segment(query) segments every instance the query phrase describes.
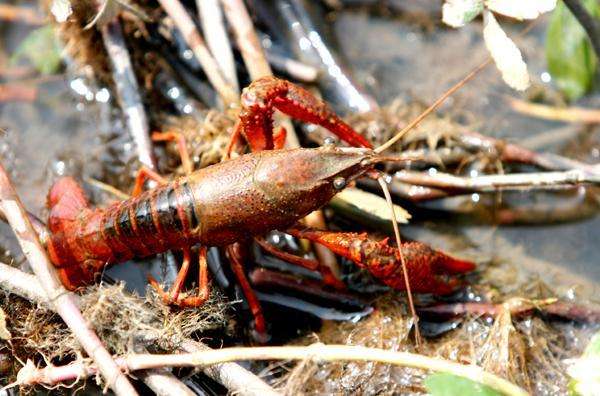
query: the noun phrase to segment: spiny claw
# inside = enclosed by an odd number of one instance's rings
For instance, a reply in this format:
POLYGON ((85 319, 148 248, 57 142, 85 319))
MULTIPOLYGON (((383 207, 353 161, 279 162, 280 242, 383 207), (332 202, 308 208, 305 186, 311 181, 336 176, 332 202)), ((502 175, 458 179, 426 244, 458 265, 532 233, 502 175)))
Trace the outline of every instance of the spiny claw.
MULTIPOLYGON (((236 129, 244 135, 252 151, 268 150, 273 149, 275 145, 273 133, 273 113, 276 108, 289 116, 300 120, 319 125, 327 129, 344 141, 353 146, 371 148, 370 142, 338 117, 329 106, 306 90, 287 81, 268 76, 255 80, 251 85, 244 89, 241 98, 242 109, 239 117, 240 121, 236 129)), ((285 137, 279 136, 280 140, 285 137)))
MULTIPOLYGON (((349 259, 362 268, 366 269, 385 284, 397 290, 405 290, 405 281, 401 261, 400 251, 396 248, 388 245, 388 238, 378 242, 370 240, 366 234, 321 231, 312 229, 305 229, 294 228, 287 230, 291 235, 324 245, 335 253, 349 259)), ((412 291, 419 293, 432 293, 440 295, 451 293, 461 282, 448 276, 468 272, 475 269, 475 264, 471 262, 457 259, 435 250, 420 242, 407 242, 402 245, 402 252, 406 265, 412 291)))

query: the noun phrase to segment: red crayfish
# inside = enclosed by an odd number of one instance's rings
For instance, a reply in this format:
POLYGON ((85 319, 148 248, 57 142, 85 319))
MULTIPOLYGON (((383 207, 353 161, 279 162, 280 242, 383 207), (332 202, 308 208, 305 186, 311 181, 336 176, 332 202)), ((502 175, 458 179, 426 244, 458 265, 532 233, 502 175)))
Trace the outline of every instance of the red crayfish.
MULTIPOLYGON (((140 173, 133 197, 102 209, 90 208, 82 190, 72 178, 60 178, 49 192, 48 203, 50 209, 48 250, 65 286, 72 289, 91 282, 104 266, 133 258, 152 255, 172 249, 184 249, 184 260, 176 281, 168 293, 159 290, 167 301, 183 306, 199 306, 208 297, 208 274, 205 246, 227 246, 233 270, 241 285, 255 317, 256 331, 264 334, 265 326, 259 304, 246 278, 240 256, 234 244, 278 229, 323 245, 367 269, 389 286, 403 290, 404 284, 398 249, 388 246, 387 241, 371 242, 364 234, 336 233, 291 227, 306 215, 328 203, 333 196, 352 181, 372 171, 375 164, 384 160, 371 147, 368 141, 340 119, 326 104, 312 96, 309 92, 286 81, 270 77, 257 80, 244 90, 241 99, 242 108, 232 141, 242 134, 254 152, 204 168, 145 192, 140 191, 145 176, 159 177, 146 170, 140 173), (275 108, 299 120, 323 126, 343 140, 360 148, 343 148, 329 147, 271 150, 283 147, 284 129, 274 135, 272 118, 275 108), (189 247, 201 244, 199 259, 199 294, 195 296, 180 293, 190 265, 189 247)), ((456 285, 456 281, 447 282, 442 276, 470 271, 475 267, 472 263, 455 259, 419 243, 407 243, 402 246, 409 277, 416 292, 449 293, 456 285)), ((339 287, 339 281, 317 264, 287 257, 290 261, 322 271, 326 283, 339 287)))

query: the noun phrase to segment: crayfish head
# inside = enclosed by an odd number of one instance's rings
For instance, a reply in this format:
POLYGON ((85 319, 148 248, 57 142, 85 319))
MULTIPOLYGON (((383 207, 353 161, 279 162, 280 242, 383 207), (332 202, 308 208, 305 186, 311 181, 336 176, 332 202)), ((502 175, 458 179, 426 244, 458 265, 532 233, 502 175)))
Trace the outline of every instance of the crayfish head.
POLYGON ((358 148, 338 148, 323 147, 312 149, 299 149, 271 151, 268 155, 263 156, 255 172, 255 180, 267 189, 276 189, 278 193, 298 191, 304 194, 324 188, 330 190, 333 194, 342 189, 351 181, 355 179, 371 168, 374 162, 371 150, 358 148))
POLYGON ((371 149, 323 147, 312 149, 275 150, 262 154, 254 174, 254 182, 275 205, 286 205, 285 210, 311 211, 317 209, 325 204, 351 181, 357 178, 370 169, 375 161, 371 149))

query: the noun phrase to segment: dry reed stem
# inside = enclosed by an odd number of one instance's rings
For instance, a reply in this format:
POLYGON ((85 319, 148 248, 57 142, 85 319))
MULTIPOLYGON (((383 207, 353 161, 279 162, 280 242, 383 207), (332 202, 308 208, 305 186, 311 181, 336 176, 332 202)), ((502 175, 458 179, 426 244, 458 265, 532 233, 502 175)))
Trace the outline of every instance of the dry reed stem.
POLYGON ((262 48, 248 12, 242 0, 221 0, 224 7, 225 13, 235 33, 237 43, 249 73, 253 80, 263 77, 273 75, 272 71, 262 48))
POLYGON ((195 25, 193 21, 180 1, 176 0, 158 0, 163 8, 171 18, 181 32, 186 42, 203 68, 204 71, 210 82, 219 94, 227 107, 232 104, 237 103, 238 96, 232 86, 228 83, 223 75, 219 65, 210 52, 195 25))
POLYGON ((13 22, 21 22, 32 25, 42 25, 45 21, 43 16, 39 14, 36 10, 32 8, 7 4, 0 4, 0 20, 4 21, 13 22))
POLYGON ((438 172, 434 174, 412 171, 399 171, 394 174, 394 179, 410 184, 431 187, 444 190, 458 190, 462 192, 491 192, 508 189, 553 189, 584 184, 600 184, 600 176, 588 174, 581 170, 575 169, 570 171, 558 172, 542 172, 487 175, 472 177, 464 177, 438 172))
POLYGON ((118 19, 115 19, 100 27, 100 29, 105 48, 112 65, 112 73, 117 92, 117 96, 130 133, 135 143, 137 151, 137 155, 140 162, 151 169, 156 169, 156 166, 149 134, 149 125, 148 120, 139 91, 138 85, 129 54, 125 42, 122 29, 118 19))
POLYGON ((74 294, 66 290, 60 282, 53 266, 44 250, 21 202, 4 168, 0 164, 0 208, 6 217, 18 240, 22 250, 46 295, 46 299, 71 330, 86 352, 94 361, 107 383, 117 395, 135 395, 136 391, 125 376, 119 369, 99 338, 89 326, 78 308, 77 299, 74 294))
MULTIPOLYGON (((183 354, 160 355, 154 354, 135 354, 123 357, 118 360, 123 369, 134 371, 164 367, 195 367, 242 360, 294 360, 320 362, 352 361, 357 362, 378 362, 440 372, 446 372, 484 384, 506 395, 517 396, 529 395, 526 391, 512 383, 475 365, 465 365, 444 359, 426 356, 412 353, 360 346, 344 345, 327 345, 319 343, 305 346, 234 347, 183 354)), ((68 366, 56 367, 51 366, 34 372, 26 373, 38 379, 55 377, 52 370, 60 370, 62 377, 66 380, 66 373, 71 370, 73 376, 82 375, 94 370, 81 360, 68 366)))
POLYGON ((225 77, 238 94, 240 90, 236 70, 232 48, 226 30, 222 11, 219 4, 219 0, 196 0, 199 16, 206 42, 217 63, 218 63, 225 77))
POLYGON ((514 110, 520 113, 539 118, 555 121, 586 123, 600 123, 600 110, 577 107, 569 107, 563 108, 528 102, 516 98, 508 97, 507 100, 510 107, 514 110))

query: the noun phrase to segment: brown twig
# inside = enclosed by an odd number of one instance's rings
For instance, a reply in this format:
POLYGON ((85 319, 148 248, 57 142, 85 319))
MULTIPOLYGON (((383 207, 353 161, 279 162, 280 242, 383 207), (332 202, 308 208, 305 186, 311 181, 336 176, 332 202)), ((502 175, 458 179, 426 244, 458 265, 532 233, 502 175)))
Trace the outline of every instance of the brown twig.
POLYGON ((33 102, 37 99, 38 95, 38 87, 18 82, 12 83, 0 84, 0 103, 9 102, 33 102))
POLYGON ((577 107, 571 107, 563 108, 528 102, 516 98, 508 97, 507 100, 510 107, 514 110, 520 113, 539 118, 556 121, 586 123, 600 123, 600 111, 593 109, 589 109, 577 107))
POLYGON ((166 368, 157 368, 142 372, 140 376, 144 383, 158 396, 193 396, 196 394, 166 368))
POLYGON ((162 7, 172 19, 182 34, 186 42, 201 65, 209 81, 220 95, 226 106, 237 102, 238 96, 235 91, 225 78, 222 73, 219 65, 210 52, 190 16, 179 0, 158 0, 162 7))
POLYGON ((532 151, 519 145, 515 144, 499 139, 477 133, 478 132, 467 131, 457 136, 462 145, 468 148, 474 148, 485 153, 493 153, 497 154, 500 160, 507 162, 513 162, 533 165, 548 170, 555 170, 559 171, 577 169, 595 175, 600 175, 600 169, 596 166, 583 163, 582 162, 551 153, 540 153, 532 151))
POLYGON ((34 67, 28 66, 7 66, 3 64, 0 64, 0 79, 11 80, 18 80, 31 77, 37 73, 34 67))
POLYGON ((44 17, 36 12, 33 8, 18 6, 7 4, 0 4, 0 20, 11 22, 23 22, 27 24, 34 25, 40 25, 44 24, 44 17))
POLYGON ((199 16, 206 42, 217 63, 218 63, 225 77, 237 94, 240 91, 232 49, 226 30, 222 12, 220 7, 219 0, 196 0, 199 16))
POLYGON ((467 315, 478 315, 496 316, 501 312, 504 307, 507 307, 512 315, 522 317, 531 315, 537 312, 548 315, 550 315, 564 319, 577 321, 583 323, 598 323, 600 320, 600 310, 598 307, 578 304, 564 301, 556 301, 556 299, 551 299, 547 301, 534 301, 519 299, 507 304, 499 304, 487 302, 478 302, 458 303, 440 304, 427 307, 423 307, 418 309, 419 314, 432 320, 437 321, 467 315))
MULTIPOLYGON (((162 367, 194 367, 241 360, 306 360, 318 362, 354 361, 385 363, 428 370, 447 372, 484 384, 504 394, 513 396, 529 395, 523 389, 512 383, 475 365, 464 365, 451 361, 412 353, 350 345, 326 345, 317 343, 307 346, 257 347, 235 347, 204 351, 186 354, 162 355, 141 354, 131 355, 119 359, 124 368, 132 371, 162 367)), ((54 376, 52 371, 61 369, 63 375, 70 370, 74 376, 94 370, 82 361, 78 361, 68 366, 58 367, 48 367, 39 371, 46 371, 42 373, 33 371, 25 374, 41 378, 54 376)))
POLYGON ((433 174, 423 172, 407 171, 399 171, 394 175, 394 179, 406 183, 439 189, 463 192, 479 192, 483 193, 509 189, 551 189, 582 184, 600 184, 600 176, 592 175, 580 170, 572 170, 563 172, 540 172, 509 174, 487 175, 472 177, 462 177, 440 172, 433 174))
POLYGON ((106 50, 112 65, 113 79, 115 83, 118 96, 119 103, 126 120, 129 131, 136 145, 138 158, 141 163, 151 169, 156 169, 156 166, 149 134, 149 128, 148 119, 141 98, 136 78, 128 51, 125 43, 121 26, 117 18, 100 27, 100 29, 106 50))
POLYGON ((46 294, 46 298, 71 330, 88 355, 92 358, 97 365, 100 372, 114 392, 118 395, 134 395, 137 393, 126 377, 119 369, 99 338, 89 326, 80 311, 74 294, 67 291, 60 282, 54 268, 41 244, 15 191, 4 168, 0 164, 0 208, 11 226, 32 269, 46 294))
MULTIPOLYGON (((275 396, 279 394, 259 378, 247 370, 234 363, 222 363, 203 368, 203 371, 214 380, 222 384, 231 392, 251 396, 275 396)), ((54 308, 47 303, 47 298, 38 280, 33 276, 8 265, 0 263, 0 287, 4 290, 29 300, 35 303, 45 305, 50 309, 54 308)), ((209 347, 199 342, 191 340, 187 340, 182 343, 181 347, 182 351, 189 353, 210 350, 209 347)), ((148 338, 153 338, 151 334, 148 338)), ((76 300, 79 297, 74 296, 76 300)))
POLYGON ((283 56, 284 55, 277 54, 268 50, 265 50, 267 59, 272 67, 288 75, 296 80, 307 83, 315 83, 319 76, 319 70, 312 66, 294 59, 283 56))
POLYGON ((272 71, 262 49, 251 19, 245 6, 242 0, 221 0, 228 20, 235 33, 237 44, 244 60, 245 64, 252 79, 257 79, 261 77, 272 75, 272 71))

